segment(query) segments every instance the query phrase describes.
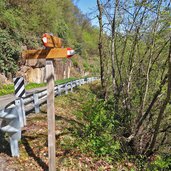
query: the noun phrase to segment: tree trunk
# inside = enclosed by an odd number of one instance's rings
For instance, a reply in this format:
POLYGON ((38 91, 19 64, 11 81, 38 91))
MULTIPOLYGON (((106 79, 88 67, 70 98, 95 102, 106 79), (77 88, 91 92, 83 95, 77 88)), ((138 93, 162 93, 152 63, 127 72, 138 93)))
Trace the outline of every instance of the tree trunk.
POLYGON ((102 19, 103 9, 101 3, 100 5, 100 0, 97 0, 98 9, 99 13, 98 17, 100 30, 99 31, 99 42, 98 46, 100 59, 100 69, 101 83, 103 94, 104 99, 106 99, 106 90, 105 81, 104 68, 104 64, 103 49, 103 42, 102 38, 103 32, 103 24, 102 19))
POLYGON ((119 99, 118 94, 119 93, 118 90, 119 92, 118 87, 116 91, 116 85, 117 85, 116 81, 115 70, 115 53, 116 55, 115 50, 116 49, 115 45, 116 33, 115 35, 116 25, 116 14, 118 6, 119 0, 116 0, 116 2, 114 10, 114 16, 112 22, 112 26, 111 30, 112 30, 111 47, 111 53, 112 69, 112 81, 113 91, 113 95, 115 99, 114 107, 115 107, 117 113, 118 109, 118 105, 119 101, 118 103, 119 99))
POLYGON ((171 36, 170 38, 170 45, 168 59, 168 81, 167 94, 165 99, 163 103, 159 112, 159 113, 154 129, 154 133, 152 137, 152 139, 147 152, 147 155, 150 155, 153 151, 155 145, 159 130, 160 126, 164 113, 165 110, 168 103, 169 103, 171 94, 171 36))

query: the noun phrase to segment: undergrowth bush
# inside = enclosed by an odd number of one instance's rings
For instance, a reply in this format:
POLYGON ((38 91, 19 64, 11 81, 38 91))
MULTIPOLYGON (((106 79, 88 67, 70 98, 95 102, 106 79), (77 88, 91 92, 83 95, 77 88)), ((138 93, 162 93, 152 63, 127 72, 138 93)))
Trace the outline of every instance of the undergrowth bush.
POLYGON ((19 46, 16 42, 8 32, 8 31, 4 29, 4 30, 0 28, 0 45, 1 43, 0 50, 0 72, 5 74, 6 76, 9 73, 13 74, 12 75, 16 72, 17 68, 18 68, 17 63, 19 56, 19 46))
POLYGON ((155 160, 148 166, 148 170, 151 171, 151 170, 156 171, 160 170, 165 171, 171 170, 171 155, 157 155, 155 160))
POLYGON ((94 97, 93 99, 87 102, 84 106, 82 110, 83 111, 78 112, 78 115, 83 117, 83 118, 86 122, 86 124, 84 128, 80 130, 81 129, 77 129, 75 133, 78 138, 77 144, 80 148, 82 151, 93 152, 95 155, 100 156, 108 156, 108 159, 115 159, 119 158, 120 145, 119 141, 116 140, 115 129, 115 128, 118 124, 116 120, 114 120, 114 116, 115 114, 108 110, 107 105, 107 103, 102 100, 98 100, 94 97))
POLYGON ((65 98, 65 107, 66 109, 67 102, 72 111, 77 117, 76 121, 74 120, 69 120, 69 125, 66 132, 70 131, 66 138, 65 136, 60 143, 61 147, 65 150, 74 152, 76 150, 75 154, 81 153, 88 157, 92 158, 96 160, 101 160, 113 165, 116 170, 120 168, 133 171, 137 170, 148 171, 164 171, 171 170, 171 156, 161 156, 161 154, 148 157, 144 155, 134 154, 129 153, 129 145, 125 140, 123 134, 127 134, 128 129, 127 126, 129 123, 126 124, 124 116, 122 110, 115 111, 114 103, 112 98, 107 101, 101 100, 98 91, 100 89, 98 84, 95 83, 88 86, 83 86, 77 89, 77 92, 73 94, 67 95, 68 101, 65 98))

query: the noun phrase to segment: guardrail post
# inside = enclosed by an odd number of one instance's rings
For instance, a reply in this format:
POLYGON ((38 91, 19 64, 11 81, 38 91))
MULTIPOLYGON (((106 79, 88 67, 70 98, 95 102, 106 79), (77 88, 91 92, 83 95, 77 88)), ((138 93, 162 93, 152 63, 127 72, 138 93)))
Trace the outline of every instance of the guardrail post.
POLYGON ((39 101, 38 94, 33 94, 34 103, 35 113, 39 113, 40 112, 40 108, 39 105, 40 107, 39 101))
POLYGON ((68 84, 66 82, 65 87, 65 94, 68 94, 68 84))
POLYGON ((85 77, 84 80, 85 85, 87 82, 85 77))
POLYGON ((13 78, 15 91, 15 97, 18 97, 16 98, 21 97, 19 98, 24 97, 25 97, 25 91, 24 78, 22 77, 16 77, 18 78, 13 78))
POLYGON ((24 106, 24 102, 22 98, 15 100, 15 105, 18 106, 17 109, 18 113, 21 126, 22 127, 24 127, 26 124, 26 118, 24 106))
POLYGON ((61 93, 61 88, 59 84, 57 90, 58 90, 58 94, 60 97, 61 93))
POLYGON ((78 80, 78 86, 82 85, 81 84, 80 80, 78 80))
POLYGON ((72 88, 76 87, 76 82, 74 81, 72 81, 72 88))
POLYGON ((75 87, 79 86, 78 85, 78 80, 75 80, 75 87))
POLYGON ((15 157, 19 157, 19 153, 18 140, 16 139, 12 139, 14 138, 9 137, 10 143, 10 147, 12 156, 15 157))
POLYGON ((71 92, 73 92, 73 82, 72 81, 70 82, 71 88, 71 92))
POLYGON ((22 139, 21 138, 21 126, 20 122, 19 111, 18 113, 20 107, 17 103, 16 106, 12 108, 10 108, 4 109, 0 111, 0 118, 2 118, 3 119, 1 124, 1 128, 0 129, 4 132, 6 132, 9 136, 10 147, 12 156, 15 157, 13 156, 19 157, 19 155, 18 140, 22 139))
POLYGON ((83 78, 82 80, 83 86, 85 83, 84 79, 83 78))

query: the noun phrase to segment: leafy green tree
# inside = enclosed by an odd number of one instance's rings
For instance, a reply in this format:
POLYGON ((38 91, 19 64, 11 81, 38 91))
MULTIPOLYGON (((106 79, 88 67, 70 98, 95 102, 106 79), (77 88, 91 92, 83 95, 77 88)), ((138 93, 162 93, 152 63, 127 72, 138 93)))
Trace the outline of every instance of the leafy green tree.
MULTIPOLYGON (((103 1, 97 1, 97 5, 100 6, 99 11, 103 11, 102 20, 100 27, 103 26, 103 36, 107 31, 108 37, 108 43, 111 48, 107 57, 112 57, 110 63, 112 63, 110 71, 112 78, 106 87, 112 87, 114 88, 109 90, 115 93, 113 93, 114 111, 120 115, 123 123, 122 125, 128 130, 127 134, 120 135, 127 145, 127 149, 132 148, 132 153, 150 155, 156 152, 160 147, 160 145, 167 146, 166 140, 169 135, 169 122, 166 123, 169 106, 167 105, 170 100, 169 86, 168 86, 170 78, 168 62, 169 45, 170 29, 170 17, 169 12, 171 8, 171 4, 169 0, 149 1, 127 1, 123 0, 115 1, 109 1, 105 0, 103 1), (165 131, 161 133, 164 128, 165 131), (106 25, 108 26, 106 31, 106 25)), ((102 46, 104 46, 104 42, 101 42, 102 46)), ((104 69, 105 70, 108 65, 106 65, 104 69)))
MULTIPOLYGON (((80 10, 75 6, 71 0, 62 0, 64 1, 56 0, 31 0, 26 2, 25 0, 0 0, 0 27, 5 33, 5 37, 10 37, 11 42, 16 42, 14 48, 15 48, 15 55, 10 55, 14 53, 14 51, 10 53, 1 47, 2 51, 0 55, 5 57, 1 57, 1 61, 6 58, 10 56, 11 62, 14 63, 15 68, 17 68, 17 62, 12 61, 20 58, 21 46, 27 46, 28 49, 37 48, 42 45, 40 39, 43 33, 51 33, 64 39, 64 46, 68 46, 72 47, 86 58, 91 58, 97 55, 96 43, 97 35, 98 34, 97 29, 93 28, 90 23, 88 18, 80 12, 80 10)), ((4 68, 4 62, 0 62, 2 63, 1 68, 4 68)), ((8 49, 13 49, 11 45, 8 49)), ((7 41, 3 39, 2 41, 7 41)), ((3 35, 0 36, 3 37, 3 35)))
POLYGON ((1 43, 0 52, 0 72, 5 74, 10 73, 14 74, 15 73, 17 69, 17 65, 16 61, 18 60, 19 54, 19 45, 17 45, 14 39, 9 34, 6 30, 4 30, 0 29, 0 45, 1 43))

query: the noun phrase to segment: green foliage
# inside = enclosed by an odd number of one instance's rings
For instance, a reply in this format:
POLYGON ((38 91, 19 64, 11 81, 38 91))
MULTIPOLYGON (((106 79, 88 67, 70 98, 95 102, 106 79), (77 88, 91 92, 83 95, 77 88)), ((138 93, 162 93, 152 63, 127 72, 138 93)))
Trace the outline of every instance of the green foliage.
MULTIPOLYGON (((169 115, 170 107, 168 80, 164 81, 168 72, 168 63, 170 30, 170 14, 170 0, 162 1, 152 1, 147 3, 146 1, 129 1, 125 1, 125 8, 132 14, 137 16, 134 18, 128 16, 120 6, 122 2, 117 0, 118 4, 113 1, 106 2, 110 6, 104 7, 105 14, 107 10, 109 15, 103 14, 102 17, 104 19, 102 25, 106 25, 106 17, 110 17, 114 20, 113 25, 109 22, 108 24, 109 28, 103 27, 104 31, 102 34, 102 61, 104 61, 101 66, 105 73, 101 72, 103 90, 107 94, 105 98, 112 96, 114 109, 120 119, 121 127, 120 132, 117 130, 117 135, 121 141, 122 139, 125 147, 125 152, 132 154, 150 155, 157 150, 165 151, 162 148, 168 149, 168 144, 170 144, 170 124, 169 115), (116 9, 115 14, 110 12, 114 8, 116 9), (156 12, 147 10, 152 7, 156 12), (113 57, 113 62, 111 65, 111 57, 113 57), (122 10, 123 15, 119 15, 122 10), (108 36, 105 36, 105 30, 108 36), (133 11, 130 10, 130 5, 133 11), (111 78, 112 75, 113 81, 111 78)), ((86 33, 84 33, 84 38, 88 41, 92 38, 86 33)), ((101 2, 105 6, 106 4, 102 0, 101 2)), ((166 163, 161 162, 163 165, 166 163)))
POLYGON ((14 85, 12 84, 8 85, 4 85, 1 87, 0 88, 0 96, 7 95, 5 94, 10 94, 14 93, 14 85))
MULTIPOLYGON (((10 85, 4 85, 0 87, 0 96, 6 95, 9 94, 13 94, 14 92, 14 85, 12 84, 8 84, 10 85)), ((47 85, 43 83, 42 84, 34 83, 30 83, 26 85, 25 84, 25 89, 28 90, 35 88, 43 87, 47 85)))
POLYGON ((170 155, 158 156, 160 155, 156 156, 156 157, 155 161, 150 164, 148 168, 150 170, 156 171, 161 170, 170 170, 171 168, 171 156, 170 155))
POLYGON ((69 29, 67 24, 66 24, 64 20, 60 20, 59 23, 56 23, 56 31, 59 37, 65 39, 63 40, 67 41, 68 35, 68 29, 69 29))
POLYGON ((81 43, 79 43, 75 42, 74 47, 75 50, 77 54, 82 55, 83 47, 81 43))
POLYGON ((55 81, 55 84, 63 84, 68 82, 73 81, 79 78, 67 78, 63 80, 59 80, 55 81))
POLYGON ((28 3, 22 0, 10 1, 12 0, 1 0, 0 3, 0 44, 2 45, 0 48, 0 72, 4 72, 6 76, 9 71, 13 74, 18 69, 17 62, 19 59, 21 50, 21 46, 27 46, 27 48, 32 49, 42 46, 41 40, 40 39, 43 33, 52 33, 64 39, 63 45, 72 47, 76 50, 78 54, 82 55, 83 50, 84 51, 83 56, 87 58, 90 58, 92 54, 96 53, 97 55, 98 52, 96 48, 98 33, 91 25, 88 18, 81 13, 71 0, 66 0, 62 1, 58 0, 33 0, 28 3))
POLYGON ((77 144, 81 149, 83 151, 92 152, 98 156, 107 156, 112 159, 113 158, 119 158, 120 144, 114 137, 115 122, 116 122, 113 117, 113 113, 109 112, 107 108, 108 108, 106 103, 102 100, 98 100, 94 97, 86 104, 84 104, 83 110, 76 114, 78 115, 78 116, 83 118, 86 122, 87 123, 85 127, 81 130, 80 129, 76 131, 76 135, 78 136, 79 140, 78 139, 77 144))
POLYGON ((0 29, 0 45, 1 43, 0 50, 0 72, 6 74, 10 72, 13 74, 15 73, 17 69, 17 65, 16 61, 18 60, 19 54, 19 46, 10 34, 5 30, 0 29))
POLYGON ((98 34, 97 30, 93 29, 94 30, 89 31, 91 30, 84 30, 83 33, 84 47, 85 48, 88 50, 88 53, 96 54, 95 52, 97 51, 97 47, 98 41, 97 43, 98 38, 98 34))
POLYGON ((25 88, 26 90, 30 90, 30 89, 42 87, 46 86, 46 84, 44 83, 39 83, 41 84, 35 83, 30 83, 26 85, 25 88))
POLYGON ((88 71, 89 70, 89 66, 87 62, 84 62, 83 65, 85 71, 88 71))
POLYGON ((79 66, 78 62, 75 58, 71 58, 72 62, 74 67, 78 67, 79 66))
POLYGON ((20 17, 22 14, 16 9, 9 9, 5 11, 3 15, 3 19, 6 26, 7 27, 11 29, 12 30, 14 30, 18 28, 22 28, 23 24, 22 26, 23 23, 22 19, 20 17))

